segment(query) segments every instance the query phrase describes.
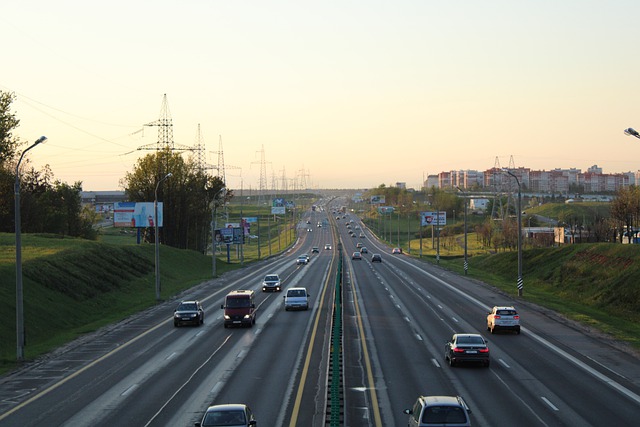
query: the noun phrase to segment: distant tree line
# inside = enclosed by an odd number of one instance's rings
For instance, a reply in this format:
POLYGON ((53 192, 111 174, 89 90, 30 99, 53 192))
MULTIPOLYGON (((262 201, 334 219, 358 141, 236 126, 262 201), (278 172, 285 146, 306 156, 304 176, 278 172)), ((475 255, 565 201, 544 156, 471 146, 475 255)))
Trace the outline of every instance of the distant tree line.
MULTIPOLYGON (((199 168, 192 159, 185 160, 180 154, 169 150, 161 150, 139 159, 135 167, 121 181, 129 200, 139 202, 154 202, 157 183, 170 172, 171 177, 158 186, 158 200, 164 204, 164 223, 160 233, 160 242, 174 247, 205 252, 208 246, 213 203, 221 204, 233 197, 232 191, 221 191, 225 185, 219 177, 212 177, 199 168)), ((71 185, 56 179, 48 164, 39 171, 32 167, 26 154, 20 165, 21 232, 30 233, 51 233, 93 239, 97 238, 97 232, 93 227, 97 220, 97 215, 91 207, 82 207, 81 198, 82 182, 78 181, 71 185)), ((15 94, 0 91, 0 232, 14 233, 15 229, 15 208, 14 185, 16 177, 16 169, 21 153, 32 143, 22 141, 14 134, 20 123, 15 113, 10 110, 15 94)), ((154 229, 144 229, 144 239, 149 242, 155 242, 154 229)))
MULTIPOLYGON (((52 233, 94 239, 97 235, 92 226, 96 215, 89 209, 83 209, 81 203, 81 181, 70 185, 55 179, 48 165, 39 171, 32 167, 26 155, 20 166, 21 232, 32 233, 52 233)), ((11 110, 11 105, 15 98, 15 94, 0 91, 0 232, 15 233, 15 196, 14 187, 16 176, 16 168, 20 156, 29 143, 21 141, 13 134, 21 122, 11 110)))
MULTIPOLYGON (((193 159, 184 159, 181 154, 167 149, 163 149, 139 159, 132 172, 128 173, 120 184, 124 187, 128 200, 138 202, 154 202, 157 187, 157 201, 163 203, 163 226, 159 231, 161 243, 177 248, 194 250, 206 253, 211 232, 210 228, 213 204, 221 205, 233 197, 232 191, 222 191, 224 184, 221 178, 210 176, 200 169, 193 159), (172 176, 158 184, 169 172, 172 176)), ((144 241, 155 242, 154 229, 149 228, 144 230, 144 241)))

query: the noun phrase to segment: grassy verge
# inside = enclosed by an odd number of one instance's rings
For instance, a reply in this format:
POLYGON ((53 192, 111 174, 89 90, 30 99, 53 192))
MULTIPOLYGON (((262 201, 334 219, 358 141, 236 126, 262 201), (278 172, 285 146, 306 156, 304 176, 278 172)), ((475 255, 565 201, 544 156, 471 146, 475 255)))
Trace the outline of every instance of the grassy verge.
MULTIPOLYGON (((640 251, 636 245, 602 244, 581 244, 564 246, 557 248, 531 249, 523 251, 523 272, 524 292, 523 299, 559 312, 568 318, 605 333, 614 338, 623 341, 640 350, 640 287, 637 283, 640 272, 640 251)), ((504 253, 476 255, 469 258, 468 276, 492 285, 517 299, 517 251, 504 253)), ((440 265, 460 274, 464 274, 463 256, 459 253, 452 256, 440 257, 440 265)), ((429 255, 422 258, 435 264, 435 256, 429 255)))

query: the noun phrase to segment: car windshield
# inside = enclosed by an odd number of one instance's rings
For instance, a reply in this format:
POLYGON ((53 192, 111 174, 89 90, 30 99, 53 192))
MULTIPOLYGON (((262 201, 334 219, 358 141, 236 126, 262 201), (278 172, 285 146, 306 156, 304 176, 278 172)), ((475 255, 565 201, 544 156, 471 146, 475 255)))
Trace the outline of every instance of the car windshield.
POLYGON ((499 315, 514 315, 517 313, 513 310, 498 310, 497 313, 499 315))
POLYGON ((461 407, 449 406, 433 406, 425 408, 422 418, 422 423, 431 424, 450 424, 465 423, 467 420, 464 411, 461 407))
POLYGON ((227 298, 226 306, 230 308, 243 308, 250 307, 251 303, 249 298, 227 298))
POLYGON ((484 345, 484 342, 481 336, 462 336, 457 338, 457 343, 460 344, 469 344, 484 345))
POLYGON ((177 311, 196 311, 197 309, 196 304, 194 303, 183 303, 178 306, 177 311))
POLYGON ((246 421, 244 412, 236 410, 237 411, 214 411, 207 413, 203 421, 202 426, 235 426, 239 425, 246 424, 246 421))
POLYGON ((265 281, 278 281, 278 276, 266 276, 265 279, 265 281))
POLYGON ((304 297, 306 296, 306 292, 303 290, 289 290, 288 292, 288 296, 291 297, 304 297))

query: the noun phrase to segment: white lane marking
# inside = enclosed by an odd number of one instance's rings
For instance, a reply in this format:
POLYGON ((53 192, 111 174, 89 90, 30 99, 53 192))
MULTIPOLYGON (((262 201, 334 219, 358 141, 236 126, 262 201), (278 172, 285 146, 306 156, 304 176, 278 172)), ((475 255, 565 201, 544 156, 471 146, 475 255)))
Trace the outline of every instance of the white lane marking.
POLYGON ((138 387, 138 384, 134 384, 129 387, 122 393, 121 392, 121 396, 125 396, 127 395, 138 387))
POLYGON ((510 368, 510 364, 509 366, 503 359, 499 359, 499 361, 504 367, 509 368, 510 368))
POLYGON ((168 356, 167 356, 165 360, 169 360, 176 356, 177 354, 177 352, 174 352, 172 353, 168 356))
POLYGON ((410 319, 409 318, 405 316, 404 319, 407 323, 411 323, 410 319))
MULTIPOLYGON (((521 326, 521 330, 531 337, 540 342, 541 344, 557 353, 578 367, 615 389, 622 394, 628 397, 637 403, 640 403, 640 395, 637 394, 596 370, 544 339, 535 333, 521 326)), ((399 259, 402 262, 414 269, 438 282, 452 291, 457 293, 464 298, 487 311, 492 308, 436 276, 429 273, 408 261, 399 259)))
POLYGON ((459 323, 458 319, 454 317, 452 317, 452 320, 457 323, 459 323))
POLYGON ((541 399, 551 408, 555 411, 559 411, 559 409, 554 405, 546 398, 543 396, 541 396, 541 399))
POLYGON ((416 334, 416 336, 419 341, 423 341, 423 340, 420 334, 416 334))
POLYGON ((439 368, 441 367, 441 366, 437 360, 433 358, 432 357, 431 361, 433 364, 435 366, 439 368))
POLYGON ((224 386, 225 382, 223 381, 218 381, 211 390, 210 393, 213 394, 217 394, 218 391, 224 386))

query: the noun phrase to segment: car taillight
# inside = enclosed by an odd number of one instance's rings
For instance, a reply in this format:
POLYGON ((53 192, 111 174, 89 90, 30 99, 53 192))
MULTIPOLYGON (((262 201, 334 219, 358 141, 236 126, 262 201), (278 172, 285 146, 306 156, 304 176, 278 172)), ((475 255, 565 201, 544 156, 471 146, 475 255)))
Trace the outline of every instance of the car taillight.
POLYGON ((515 315, 513 318, 517 320, 519 320, 519 315, 515 315))
POLYGON ((480 351, 478 352, 483 353, 487 353, 489 352, 489 348, 482 348, 478 350, 480 351))
POLYGON ((462 348, 455 347, 451 350, 455 353, 463 353, 465 350, 462 348))
POLYGON ((499 315, 496 315, 495 314, 494 319, 498 319, 502 316, 499 315))

